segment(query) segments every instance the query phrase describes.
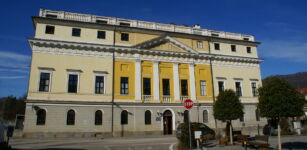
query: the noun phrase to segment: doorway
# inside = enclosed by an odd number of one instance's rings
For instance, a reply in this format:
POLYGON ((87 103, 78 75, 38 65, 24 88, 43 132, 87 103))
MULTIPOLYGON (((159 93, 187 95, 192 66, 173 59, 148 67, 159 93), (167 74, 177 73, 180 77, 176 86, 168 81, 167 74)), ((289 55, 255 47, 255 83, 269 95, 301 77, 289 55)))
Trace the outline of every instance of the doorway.
POLYGON ((172 120, 172 115, 171 111, 167 110, 163 113, 163 123, 164 135, 172 134, 172 128, 173 130, 172 123, 173 125, 172 120))

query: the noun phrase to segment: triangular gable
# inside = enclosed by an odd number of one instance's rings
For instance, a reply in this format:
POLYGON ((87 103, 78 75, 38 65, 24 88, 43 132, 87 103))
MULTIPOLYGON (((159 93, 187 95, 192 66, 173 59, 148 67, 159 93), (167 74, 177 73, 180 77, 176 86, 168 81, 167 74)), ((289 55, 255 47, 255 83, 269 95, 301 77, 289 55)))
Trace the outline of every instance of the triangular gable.
MULTIPOLYGON (((173 51, 181 52, 187 52, 198 53, 198 52, 189 47, 182 43, 168 36, 162 36, 142 43, 134 46, 132 47, 143 49, 158 49, 162 47, 166 44, 171 44, 168 46, 171 46, 173 51)), ((159 49, 162 50, 164 49, 159 49)))

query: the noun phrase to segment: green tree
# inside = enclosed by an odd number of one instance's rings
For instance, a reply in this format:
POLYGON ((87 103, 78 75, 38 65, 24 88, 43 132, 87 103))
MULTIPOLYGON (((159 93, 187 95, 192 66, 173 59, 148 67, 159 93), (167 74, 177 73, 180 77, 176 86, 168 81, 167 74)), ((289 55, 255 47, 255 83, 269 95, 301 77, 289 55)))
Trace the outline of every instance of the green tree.
POLYGON ((232 128, 231 121, 234 120, 241 118, 244 114, 243 110, 243 106, 239 98, 233 90, 229 89, 219 93, 218 97, 217 95, 217 99, 214 103, 213 108, 213 114, 216 119, 223 121, 228 121, 230 124, 230 135, 231 145, 232 143, 232 138, 233 140, 232 133, 232 128))
POLYGON ((286 81, 277 77, 270 77, 266 79, 265 80, 265 85, 261 87, 258 89, 259 95, 259 102, 257 106, 259 110, 262 117, 265 117, 273 119, 278 120, 278 129, 279 149, 281 149, 280 136, 280 119, 284 117, 295 117, 303 115, 304 111, 303 110, 305 100, 302 94, 301 94, 286 81))

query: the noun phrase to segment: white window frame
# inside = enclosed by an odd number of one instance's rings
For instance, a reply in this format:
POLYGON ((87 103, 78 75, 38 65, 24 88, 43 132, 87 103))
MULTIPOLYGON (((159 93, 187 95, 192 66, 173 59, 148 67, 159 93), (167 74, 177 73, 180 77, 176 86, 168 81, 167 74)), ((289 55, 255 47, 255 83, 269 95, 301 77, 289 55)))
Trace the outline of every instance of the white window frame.
POLYGON ((99 95, 107 94, 106 93, 106 81, 107 73, 105 72, 95 72, 94 74, 93 85, 94 83, 93 89, 93 93, 99 95), (104 85, 103 93, 96 93, 95 89, 96 91, 96 77, 98 76, 102 76, 104 79, 104 83, 103 87, 104 85))
POLYGON ((200 80, 200 96, 207 96, 207 84, 206 80, 200 80), (202 82, 206 83, 205 84, 204 90, 202 88, 202 82), (204 95, 203 93, 204 92, 204 95))
MULTIPOLYGON (((75 94, 80 92, 80 77, 81 71, 79 70, 74 70, 76 71, 70 70, 68 70, 67 73, 67 80, 66 84, 67 88, 66 86, 66 92, 69 93, 68 91, 69 85, 69 75, 77 75, 78 77, 77 88, 77 92, 75 94)), ((73 94, 75 93, 71 93, 69 94, 73 94)))
POLYGON ((239 97, 243 97, 244 93, 243 88, 243 83, 242 85, 243 81, 242 79, 235 79, 234 82, 235 80, 234 85, 235 92, 237 92, 236 86, 236 82, 239 82, 240 84, 241 92, 241 96, 239 97))
POLYGON ((203 42, 201 41, 197 41, 197 48, 203 48, 203 42))
POLYGON ((38 84, 37 89, 37 91, 40 92, 51 92, 51 90, 52 84, 51 86, 52 82, 52 74, 54 70, 55 69, 49 68, 39 68, 38 81, 37 86, 38 84), (50 82, 49 80, 49 86, 48 91, 39 91, 40 83, 41 78, 40 77, 41 73, 49 73, 50 74, 49 78, 50 82))
MULTIPOLYGON (((250 81, 251 95, 252 97, 257 97, 257 95, 255 96, 253 95, 253 88, 252 88, 252 83, 255 83, 256 84, 256 90, 258 89, 258 80, 252 80, 250 81)), ((258 92, 256 91, 256 92, 258 92)))

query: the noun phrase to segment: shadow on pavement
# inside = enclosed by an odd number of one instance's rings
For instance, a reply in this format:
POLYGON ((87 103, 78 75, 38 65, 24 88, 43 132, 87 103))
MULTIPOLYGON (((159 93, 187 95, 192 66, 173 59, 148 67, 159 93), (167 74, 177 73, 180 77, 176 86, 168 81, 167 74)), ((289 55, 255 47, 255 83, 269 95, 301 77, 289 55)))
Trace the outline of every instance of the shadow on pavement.
POLYGON ((289 149, 302 149, 306 150, 307 148, 307 142, 287 142, 282 144, 282 148, 289 149))

